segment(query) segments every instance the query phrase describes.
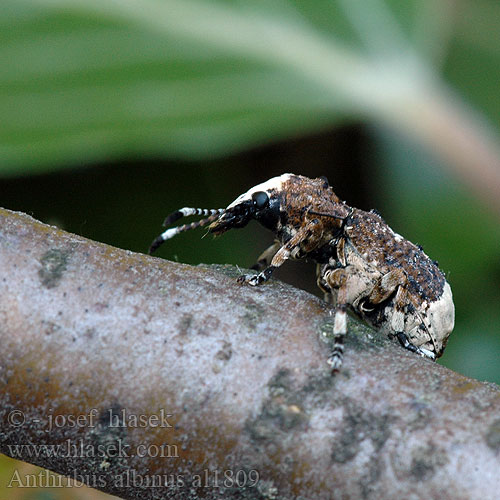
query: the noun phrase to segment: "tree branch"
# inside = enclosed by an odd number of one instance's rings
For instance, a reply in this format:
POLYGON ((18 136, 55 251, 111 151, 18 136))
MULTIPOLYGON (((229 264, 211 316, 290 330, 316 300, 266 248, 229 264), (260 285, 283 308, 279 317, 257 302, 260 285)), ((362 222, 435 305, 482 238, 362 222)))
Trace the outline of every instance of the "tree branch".
MULTIPOLYGON (((497 386, 472 380, 407 352, 371 330, 351 320, 343 370, 332 377, 326 363, 329 347, 323 332, 332 330, 328 306, 313 296, 274 280, 256 289, 236 284, 236 269, 226 266, 189 266, 113 248, 40 223, 23 214, 0 210, 0 386, 0 450, 4 453, 44 467, 124 498, 240 498, 265 499, 398 498, 493 499, 500 487, 500 391, 497 386)), ((13 486, 24 478, 10 478, 13 486)))

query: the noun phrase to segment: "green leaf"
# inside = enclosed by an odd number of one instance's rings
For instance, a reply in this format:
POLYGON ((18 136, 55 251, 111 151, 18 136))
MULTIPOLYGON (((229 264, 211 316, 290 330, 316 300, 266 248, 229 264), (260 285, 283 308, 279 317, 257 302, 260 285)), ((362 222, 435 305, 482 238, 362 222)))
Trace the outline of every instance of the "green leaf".
POLYGON ((424 124, 435 119, 432 114, 454 102, 454 98, 419 53, 417 32, 419 0, 386 3, 382 0, 349 0, 304 2, 297 0, 44 0, 3 0, 0 22, 0 172, 31 171, 129 156, 172 156, 190 158, 219 155, 281 137, 326 127, 343 120, 370 119, 383 121, 448 154, 448 148, 433 143, 435 136, 424 124))

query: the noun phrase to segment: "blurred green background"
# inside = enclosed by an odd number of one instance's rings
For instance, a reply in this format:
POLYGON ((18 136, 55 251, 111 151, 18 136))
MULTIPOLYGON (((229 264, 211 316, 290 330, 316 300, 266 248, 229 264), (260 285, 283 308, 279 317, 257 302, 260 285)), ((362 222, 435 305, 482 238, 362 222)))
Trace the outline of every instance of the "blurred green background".
MULTIPOLYGON (((245 0, 2 0, 0 19, 0 206, 26 213, 80 235, 142 253, 160 230, 164 215, 182 206, 222 208, 247 188, 286 171, 313 177, 325 174, 340 197, 360 209, 377 208, 391 226, 438 260, 452 286, 456 308, 456 325, 441 363, 462 374, 500 384, 500 92, 500 4, 495 0, 245 0)), ((244 230, 231 232, 215 240, 201 232, 185 233, 161 248, 159 256, 190 263, 234 263, 248 268, 273 237, 254 223, 244 230)), ((96 498, 96 492, 5 489, 9 472, 19 465, 2 457, 0 494, 8 498, 96 498)), ((278 277, 316 293, 313 266, 306 263, 289 263, 279 272, 278 277)))

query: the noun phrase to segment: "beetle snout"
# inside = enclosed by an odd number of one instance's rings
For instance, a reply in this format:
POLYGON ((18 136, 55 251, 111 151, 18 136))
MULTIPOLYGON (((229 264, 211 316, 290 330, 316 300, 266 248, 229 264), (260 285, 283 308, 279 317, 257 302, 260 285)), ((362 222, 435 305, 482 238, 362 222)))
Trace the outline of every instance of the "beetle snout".
POLYGON ((254 212, 253 203, 246 201, 237 205, 228 207, 221 215, 220 217, 209 226, 209 231, 217 235, 221 234, 233 228, 240 228, 246 226, 253 216, 254 212))

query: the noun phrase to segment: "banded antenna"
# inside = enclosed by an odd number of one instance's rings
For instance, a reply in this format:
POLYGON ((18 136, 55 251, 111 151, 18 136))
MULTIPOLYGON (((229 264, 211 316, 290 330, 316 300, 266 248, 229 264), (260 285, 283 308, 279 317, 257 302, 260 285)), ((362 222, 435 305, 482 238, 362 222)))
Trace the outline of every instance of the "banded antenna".
POLYGON ((204 216, 205 218, 195 222, 168 229, 158 236, 152 243, 149 249, 148 253, 151 254, 166 241, 183 232, 198 228, 215 221, 226 209, 202 209, 198 208, 184 207, 168 215, 164 221, 163 225, 165 228, 185 216, 204 216))

